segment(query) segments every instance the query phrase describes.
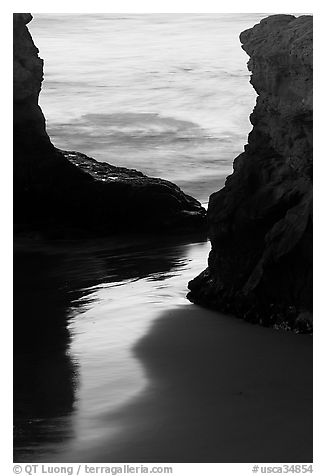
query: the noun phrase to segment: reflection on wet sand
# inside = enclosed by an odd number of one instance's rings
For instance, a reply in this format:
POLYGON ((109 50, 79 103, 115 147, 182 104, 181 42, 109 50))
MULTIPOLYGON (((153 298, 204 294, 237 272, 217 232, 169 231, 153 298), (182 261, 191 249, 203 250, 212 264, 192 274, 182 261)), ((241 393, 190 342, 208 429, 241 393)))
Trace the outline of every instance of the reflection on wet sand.
POLYGON ((312 340, 310 336, 275 331, 257 326, 193 306, 185 306, 180 308, 164 312, 154 323, 148 334, 135 345, 134 352, 146 371, 148 386, 130 402, 102 416, 102 426, 109 428, 112 422, 119 422, 120 432, 113 437, 110 433, 102 435, 101 443, 70 455, 73 461, 108 462, 278 462, 312 462, 312 340))
POLYGON ((73 410, 74 396, 74 389, 77 384, 77 364, 70 359, 66 352, 70 338, 65 324, 69 299, 66 293, 61 292, 64 281, 64 275, 52 273, 62 265, 62 259, 60 255, 56 257, 38 252, 24 252, 20 249, 15 255, 14 262, 14 420, 14 461, 33 461, 40 450, 49 445, 54 448, 59 442, 72 436, 70 415, 73 410))
POLYGON ((175 302, 177 292, 184 303, 187 278, 176 291, 163 284, 165 280, 179 280, 181 271, 190 261, 187 257, 186 239, 179 239, 179 244, 173 244, 167 239, 161 238, 154 241, 142 238, 132 244, 120 238, 109 241, 105 240, 51 244, 17 242, 15 257, 15 315, 14 319, 15 349, 14 365, 15 461, 59 461, 65 448, 71 444, 70 450, 101 439, 103 432, 101 421, 103 413, 120 405, 144 387, 143 371, 141 365, 132 356, 130 350, 136 340, 142 336, 158 312, 166 307, 166 301, 175 302))
MULTIPOLYGON (((44 427, 52 436, 45 435, 45 443, 34 437, 34 461, 79 462, 284 462, 288 461, 309 462, 312 458, 312 361, 311 337, 254 326, 237 319, 200 308, 187 302, 185 298, 187 281, 202 268, 210 245, 199 241, 174 244, 163 241, 135 243, 132 247, 120 242, 111 247, 91 244, 65 249, 48 274, 51 278, 60 276, 65 290, 62 295, 70 298, 65 305, 65 314, 68 318, 69 342, 64 340, 71 360, 77 367, 69 367, 70 378, 61 380, 61 387, 72 391, 73 409, 66 418, 44 427), (53 435, 53 425, 62 438, 61 443, 48 444, 53 435)), ((42 355, 38 355, 43 384, 47 376, 62 372, 60 365, 48 367, 42 355)), ((18 457, 26 461, 26 453, 18 447, 18 457)), ((61 410, 51 401, 52 408, 58 417, 61 410)))

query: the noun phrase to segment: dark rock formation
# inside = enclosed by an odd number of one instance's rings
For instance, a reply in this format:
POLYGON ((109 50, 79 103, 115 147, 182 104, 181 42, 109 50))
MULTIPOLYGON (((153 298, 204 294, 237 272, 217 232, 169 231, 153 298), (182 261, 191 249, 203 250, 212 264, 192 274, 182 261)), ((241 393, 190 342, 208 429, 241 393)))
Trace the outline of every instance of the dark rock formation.
POLYGON ((244 152, 234 160, 234 173, 227 178, 224 188, 210 197, 208 211, 209 231, 212 247, 208 261, 208 268, 190 283, 190 300, 267 325, 284 325, 302 331, 311 331, 310 319, 312 306, 312 16, 275 15, 267 18, 240 35, 242 46, 250 57, 248 68, 252 73, 251 82, 258 95, 256 106, 250 117, 253 128, 244 152))
POLYGON ((186 195, 175 185, 165 180, 150 178, 137 171, 113 167, 105 163, 101 163, 75 152, 69 153, 58 150, 52 144, 46 132, 44 116, 38 104, 38 98, 43 77, 43 62, 38 56, 38 50, 35 46, 26 25, 33 17, 27 13, 16 13, 14 17, 14 220, 17 230, 24 230, 28 227, 41 230, 49 230, 53 233, 66 233, 68 229, 75 230, 87 230, 93 233, 109 233, 125 230, 146 230, 186 228, 197 229, 205 224, 205 211, 198 201, 186 195))

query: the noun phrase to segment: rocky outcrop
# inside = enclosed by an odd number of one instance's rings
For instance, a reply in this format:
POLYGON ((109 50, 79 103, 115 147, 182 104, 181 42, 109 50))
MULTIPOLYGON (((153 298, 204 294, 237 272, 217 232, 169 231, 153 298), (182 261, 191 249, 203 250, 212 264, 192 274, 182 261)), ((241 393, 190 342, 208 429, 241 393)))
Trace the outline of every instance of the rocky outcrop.
POLYGON ((29 13, 16 13, 14 19, 14 220, 17 230, 25 230, 29 228, 49 231, 51 236, 58 234, 85 231, 93 233, 111 233, 124 230, 131 231, 166 229, 196 229, 205 227, 206 213, 198 201, 182 192, 177 186, 165 180, 148 177, 137 171, 115 167, 105 163, 100 163, 79 153, 60 151, 53 146, 46 132, 44 116, 38 104, 38 99, 43 78, 43 62, 38 56, 38 50, 35 46, 26 25, 31 21, 32 17, 29 13))
POLYGON ((312 16, 275 15, 265 19, 239 36, 243 47, 250 57, 248 68, 251 72, 251 82, 258 95, 256 106, 250 117, 253 128, 243 153, 234 160, 233 174, 227 178, 224 188, 210 197, 208 209, 209 233, 212 246, 208 261, 208 268, 190 283, 190 300, 227 312, 232 313, 251 321, 269 325, 290 327, 302 331, 311 331, 312 287, 312 16))
POLYGON ((13 78, 14 112, 13 116, 14 122, 14 139, 15 151, 22 151, 26 149, 37 148, 45 151, 52 148, 50 141, 45 129, 45 120, 41 110, 38 104, 38 97, 41 89, 41 85, 43 78, 43 60, 38 57, 38 50, 35 46, 28 30, 25 25, 31 21, 32 17, 30 13, 16 13, 13 18, 13 78))

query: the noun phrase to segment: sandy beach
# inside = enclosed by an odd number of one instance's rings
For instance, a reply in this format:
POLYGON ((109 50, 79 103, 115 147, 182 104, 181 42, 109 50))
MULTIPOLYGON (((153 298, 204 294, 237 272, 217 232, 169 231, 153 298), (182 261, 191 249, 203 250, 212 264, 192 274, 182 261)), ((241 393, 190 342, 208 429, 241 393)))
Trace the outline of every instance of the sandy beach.
POLYGON ((312 456, 312 354, 312 340, 311 336, 276 331, 256 326, 194 306, 186 306, 182 309, 166 312, 156 321, 148 334, 138 342, 134 349, 135 354, 145 367, 150 383, 143 393, 129 405, 120 409, 119 416, 124 422, 124 430, 107 447, 105 443, 91 457, 92 461, 194 462, 312 462, 312 456))
POLYGON ((125 249, 121 240, 121 249, 113 251, 109 244, 97 243, 77 247, 59 246, 61 256, 53 248, 40 254, 38 272, 35 279, 28 273, 27 258, 36 261, 34 255, 18 254, 16 300, 22 304, 17 309, 17 338, 21 334, 26 345, 17 347, 17 365, 23 363, 23 371, 16 374, 16 391, 19 437, 16 443, 16 461, 115 462, 310 462, 312 458, 312 336, 264 328, 193 305, 185 299, 187 279, 201 266, 210 244, 203 242, 183 243, 178 246, 166 243, 148 246, 141 243, 125 249), (68 328, 60 339, 56 338, 61 327, 39 327, 45 315, 49 318, 53 315, 62 315, 61 323, 68 319, 68 328), (40 330, 30 347, 22 323, 33 322, 40 330), (37 307, 41 295, 44 305, 37 307), (144 273, 139 276, 140 262, 144 273))

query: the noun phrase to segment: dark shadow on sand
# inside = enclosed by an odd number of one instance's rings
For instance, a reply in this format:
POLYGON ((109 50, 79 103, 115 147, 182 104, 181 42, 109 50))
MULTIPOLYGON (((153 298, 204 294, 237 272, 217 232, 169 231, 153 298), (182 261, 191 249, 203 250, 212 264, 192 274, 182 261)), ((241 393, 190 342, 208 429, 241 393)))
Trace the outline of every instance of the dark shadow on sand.
POLYGON ((312 462, 312 337, 257 326, 195 306, 189 305, 163 314, 155 323, 149 333, 137 343, 134 352, 145 368, 149 381, 148 386, 140 396, 113 416, 107 416, 121 421, 123 430, 113 441, 103 441, 102 447, 84 454, 84 460, 95 462, 257 462, 312 462))
POLYGON ((55 272, 62 264, 62 256, 57 254, 49 254, 39 250, 18 249, 14 257, 14 356, 13 360, 14 394, 14 462, 33 461, 40 449, 49 446, 55 447, 61 442, 73 436, 70 418, 73 409, 75 389, 78 382, 78 367, 67 354, 70 338, 66 325, 67 317, 67 306, 71 297, 64 290, 65 277, 55 272))

